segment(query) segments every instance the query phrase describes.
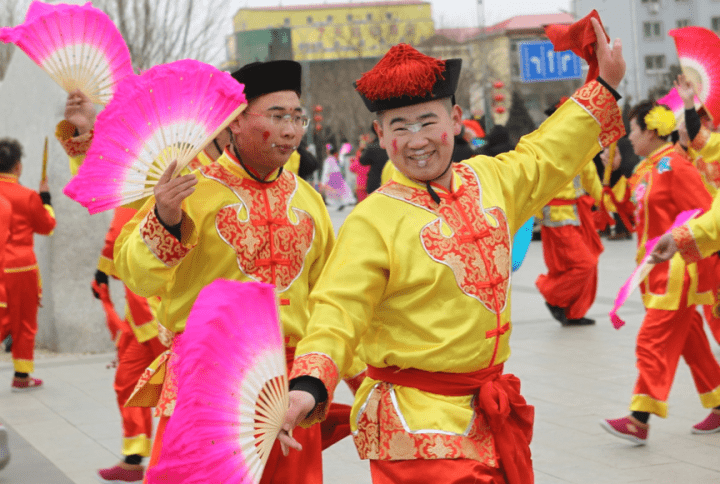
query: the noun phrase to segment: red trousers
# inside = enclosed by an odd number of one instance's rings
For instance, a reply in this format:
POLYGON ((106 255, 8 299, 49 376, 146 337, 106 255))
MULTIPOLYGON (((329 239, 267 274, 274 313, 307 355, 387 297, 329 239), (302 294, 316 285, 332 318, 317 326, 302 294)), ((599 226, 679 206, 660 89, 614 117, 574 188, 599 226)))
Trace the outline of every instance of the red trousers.
POLYGON ((720 307, 717 306, 720 302, 716 300, 716 305, 707 305, 703 306, 703 312, 707 323, 716 342, 720 345, 720 318, 716 313, 716 311, 720 310, 720 307))
POLYGON ((541 235, 544 258, 548 270, 548 274, 542 274, 537 278, 536 285, 544 298, 551 305, 565 308, 565 314, 568 319, 578 319, 584 317, 594 302, 597 290, 597 268, 599 253, 595 247, 587 241, 582 227, 568 225, 560 227, 541 227, 541 235))
MULTIPOLYGON (((322 484, 322 454, 320 425, 315 425, 308 429, 298 427, 293 430, 293 436, 303 447, 303 451, 290 450, 288 457, 282 455, 279 442, 276 441, 270 454, 261 479, 260 484, 322 484)), ((152 449, 152 453, 148 465, 148 469, 157 464, 161 453, 164 432, 170 417, 162 416, 161 415, 152 449)))
POLYGON ((438 459, 436 460, 409 460, 389 461, 371 460, 370 467, 373 484, 434 484, 438 483, 449 484, 505 484, 506 480, 501 469, 488 467, 476 461, 468 459, 438 459))
POLYGON ((662 417, 666 416, 666 402, 677 368, 680 356, 684 358, 690 369, 697 390, 705 407, 720 406, 720 367, 711 350, 703 326, 702 319, 695 306, 687 304, 687 295, 690 279, 686 276, 683 288, 683 294, 678 311, 648 309, 637 337, 636 358, 639 373, 630 410, 654 413, 662 417), (713 391, 717 396, 707 395, 713 391))
POLYGON ((7 300, 7 309, 2 321, 2 340, 10 333, 13 339, 12 352, 15 372, 30 373, 34 371, 34 352, 35 338, 37 331, 37 317, 40 300, 40 286, 38 270, 34 269, 26 271, 5 273, 7 300))
POLYGON ((123 431, 123 442, 122 451, 123 455, 139 455, 147 457, 150 452, 150 441, 152 437, 152 409, 148 407, 128 407, 124 406, 145 369, 166 349, 156 337, 140 344, 132 332, 125 331, 121 333, 117 346, 118 352, 118 364, 115 375, 114 387, 122 419, 123 431))

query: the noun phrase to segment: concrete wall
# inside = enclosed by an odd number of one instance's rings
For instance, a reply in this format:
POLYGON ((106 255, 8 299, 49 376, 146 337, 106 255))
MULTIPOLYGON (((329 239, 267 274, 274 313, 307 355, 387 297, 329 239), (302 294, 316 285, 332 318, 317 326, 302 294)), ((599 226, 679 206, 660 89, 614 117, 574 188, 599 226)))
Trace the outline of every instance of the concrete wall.
MULTIPOLYGON (((24 150, 23 164, 24 168, 20 183, 37 191, 41 174, 42 154, 45 136, 49 137, 48 177, 58 224, 53 236, 47 237, 35 236, 35 246, 43 282, 44 294, 40 311, 36 346, 62 352, 97 352, 112 349, 101 305, 91 294, 90 286, 112 213, 89 216, 85 209, 61 193, 70 178, 67 156, 54 136, 55 125, 62 119, 67 94, 21 51, 16 49, 5 78, 0 86, 0 137, 11 137, 19 140, 24 150)), ((124 308, 122 285, 117 281, 111 281, 111 290, 118 312, 122 316, 124 308)))

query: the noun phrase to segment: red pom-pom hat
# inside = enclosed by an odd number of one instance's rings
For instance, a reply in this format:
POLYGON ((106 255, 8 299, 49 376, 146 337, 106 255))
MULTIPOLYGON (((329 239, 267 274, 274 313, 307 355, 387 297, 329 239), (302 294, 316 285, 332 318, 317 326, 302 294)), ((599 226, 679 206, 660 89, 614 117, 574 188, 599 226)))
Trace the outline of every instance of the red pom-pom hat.
POLYGON ((440 60, 423 54, 407 44, 399 44, 392 47, 374 67, 355 82, 356 89, 371 112, 383 111, 448 97, 454 95, 459 79, 461 68, 461 59, 440 60))

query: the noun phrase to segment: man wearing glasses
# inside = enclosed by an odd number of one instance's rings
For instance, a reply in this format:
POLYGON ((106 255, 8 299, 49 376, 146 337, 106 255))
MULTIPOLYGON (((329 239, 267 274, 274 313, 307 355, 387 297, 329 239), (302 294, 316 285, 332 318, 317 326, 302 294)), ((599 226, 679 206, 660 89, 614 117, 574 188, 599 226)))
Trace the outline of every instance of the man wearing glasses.
MULTIPOLYGON (((170 178, 176 164, 171 164, 155 188, 154 195, 124 228, 116 243, 114 257, 118 275, 136 294, 161 297, 162 324, 175 334, 183 331, 191 308, 201 289, 217 278, 270 283, 276 287, 290 365, 295 345, 304 336, 309 316, 307 305, 308 296, 334 244, 334 234, 330 219, 320 195, 306 182, 282 167, 300 143, 307 121, 300 108, 301 65, 291 60, 249 64, 232 74, 244 86, 249 106, 229 126, 232 133, 231 143, 216 162, 189 175, 170 178)), ((322 483, 321 434, 317 428, 297 431, 294 435, 308 452, 280 460, 277 448, 270 455, 262 483, 322 483)), ((157 407, 161 417, 149 465, 154 466, 159 459, 164 430, 175 406, 175 355, 168 359, 165 381, 157 407)))

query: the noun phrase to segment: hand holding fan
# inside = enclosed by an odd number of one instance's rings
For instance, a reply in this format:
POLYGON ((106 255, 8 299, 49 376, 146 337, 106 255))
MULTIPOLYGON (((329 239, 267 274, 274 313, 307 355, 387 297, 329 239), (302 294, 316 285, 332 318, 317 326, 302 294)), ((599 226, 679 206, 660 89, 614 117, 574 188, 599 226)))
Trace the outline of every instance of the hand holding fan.
POLYGON ((720 121, 720 37, 708 29, 692 26, 668 31, 668 35, 674 37, 681 67, 685 75, 692 84, 698 97, 702 102, 712 118, 716 127, 720 121))
POLYGON ((232 78, 230 74, 198 61, 182 60, 153 67, 141 75, 127 78, 120 85, 112 101, 97 117, 93 142, 77 175, 64 189, 64 193, 88 208, 91 214, 117 207, 150 196, 157 181, 172 161, 178 160, 177 173, 184 167, 233 120, 246 108, 247 102, 243 92, 244 86, 232 78))
POLYGON ((160 461, 147 472, 147 483, 174 482, 187 484, 214 483, 258 483, 271 450, 284 420, 289 404, 284 341, 278 317, 277 302, 273 285, 252 282, 243 283, 219 279, 213 282, 201 291, 191 311, 184 333, 176 338, 178 393, 177 404, 165 430, 160 461))
POLYGON ((96 104, 107 104, 112 98, 118 83, 126 77, 134 74, 129 51, 122 36, 108 16, 88 3, 83 6, 62 4, 50 5, 35 0, 30 6, 24 24, 0 29, 0 41, 15 44, 54 79, 67 93, 79 88, 96 104))
MULTIPOLYGON (((616 298, 613 308, 609 314, 613 325, 615 329, 620 329, 626 323, 616 314, 632 293, 649 274, 655 266, 651 261, 651 255, 660 237, 656 237, 647 241, 645 248, 646 255, 644 258, 621 288, 616 298)), ((673 224, 665 233, 669 233, 673 229, 700 215, 702 211, 698 209, 681 212, 677 217, 673 224)))

